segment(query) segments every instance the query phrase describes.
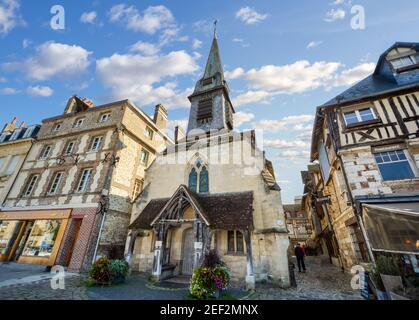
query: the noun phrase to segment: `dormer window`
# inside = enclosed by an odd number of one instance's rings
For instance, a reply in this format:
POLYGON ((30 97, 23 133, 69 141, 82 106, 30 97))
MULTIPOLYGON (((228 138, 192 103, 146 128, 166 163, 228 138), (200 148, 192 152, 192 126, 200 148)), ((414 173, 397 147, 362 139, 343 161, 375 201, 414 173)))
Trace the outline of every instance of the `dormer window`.
POLYGON ((53 132, 58 132, 60 131, 62 127, 62 123, 59 123, 55 124, 53 128, 53 132))
POLYGON ((413 54, 412 54, 400 57, 390 60, 391 65, 392 63, 393 68, 397 70, 416 65, 419 65, 419 53, 415 53, 413 54))
POLYGON ((345 122, 347 126, 352 125, 358 124, 369 121, 375 120, 378 118, 377 117, 373 109, 374 108, 369 107, 357 110, 346 112, 345 111, 344 116, 345 122))
POLYGON ((22 130, 20 129, 18 129, 14 131, 9 140, 10 141, 18 139, 19 136, 22 130))
POLYGON ((83 125, 84 121, 84 118, 79 118, 75 120, 74 124, 74 128, 79 128, 83 125))
POLYGON ((105 114, 101 114, 99 122, 102 123, 107 122, 111 117, 111 113, 103 113, 105 114))

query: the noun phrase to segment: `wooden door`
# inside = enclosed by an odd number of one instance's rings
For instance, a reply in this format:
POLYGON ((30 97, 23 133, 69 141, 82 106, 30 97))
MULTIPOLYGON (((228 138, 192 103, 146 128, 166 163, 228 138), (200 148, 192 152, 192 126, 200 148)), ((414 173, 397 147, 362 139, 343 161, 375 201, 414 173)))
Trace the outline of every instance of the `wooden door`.
POLYGON ((192 275, 193 271, 194 257, 194 239, 193 228, 191 228, 184 231, 183 244, 183 251, 182 274, 185 275, 192 275))

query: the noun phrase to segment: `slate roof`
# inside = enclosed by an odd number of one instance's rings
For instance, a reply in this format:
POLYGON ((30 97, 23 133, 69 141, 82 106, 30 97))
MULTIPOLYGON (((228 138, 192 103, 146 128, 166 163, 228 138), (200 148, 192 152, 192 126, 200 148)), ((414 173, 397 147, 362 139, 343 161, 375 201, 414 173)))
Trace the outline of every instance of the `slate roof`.
MULTIPOLYGON (((209 222, 211 228, 215 229, 232 230, 236 230, 253 229, 253 192, 224 193, 222 194, 198 194, 193 192, 188 189, 188 192, 199 205, 201 212, 209 222)), ((151 229, 152 222, 170 199, 168 198, 163 198, 159 199, 154 199, 150 201, 140 214, 129 227, 131 229, 151 229)))
POLYGON ((417 50, 419 53, 419 43, 407 42, 397 42, 383 53, 380 57, 375 70, 373 74, 367 77, 321 106, 324 107, 350 102, 373 96, 389 93, 400 90, 409 89, 409 88, 419 86, 419 70, 415 70, 401 73, 395 73, 386 59, 387 54, 395 48, 411 48, 417 50))

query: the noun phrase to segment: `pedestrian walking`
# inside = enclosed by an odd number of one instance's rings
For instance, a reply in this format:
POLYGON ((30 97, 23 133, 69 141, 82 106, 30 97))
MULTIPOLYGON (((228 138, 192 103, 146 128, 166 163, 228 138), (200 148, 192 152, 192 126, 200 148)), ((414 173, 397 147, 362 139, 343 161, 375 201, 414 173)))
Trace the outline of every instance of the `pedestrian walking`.
POLYGON ((297 261, 299 272, 305 272, 306 270, 305 264, 304 262, 304 258, 305 254, 303 249, 302 248, 298 242, 294 250, 297 261))

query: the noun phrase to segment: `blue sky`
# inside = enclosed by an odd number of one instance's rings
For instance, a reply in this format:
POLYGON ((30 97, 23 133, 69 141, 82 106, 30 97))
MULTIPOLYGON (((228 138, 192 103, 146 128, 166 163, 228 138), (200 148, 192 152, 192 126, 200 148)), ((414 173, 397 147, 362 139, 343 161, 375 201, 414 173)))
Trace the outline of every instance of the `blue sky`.
POLYGON ((264 147, 274 164, 284 203, 292 202, 294 197, 302 193, 300 173, 309 161, 310 136, 315 108, 372 72, 379 55, 396 41, 417 41, 419 37, 419 3, 408 0, 390 1, 369 0, 289 1, 266 0, 254 1, 194 1, 190 0, 154 1, 34 1, 0 0, 0 114, 2 124, 15 116, 29 124, 40 123, 42 119, 61 113, 68 98, 74 94, 90 98, 96 105, 129 97, 151 115, 155 104, 162 103, 168 107, 172 127, 176 123, 185 124, 189 111, 187 96, 202 73, 211 42, 213 20, 218 19, 218 38, 224 67, 237 113, 236 117, 237 129, 264 129, 264 147), (63 30, 53 30, 49 22, 53 16, 50 12, 52 5, 62 5, 65 10, 65 25, 63 30), (351 27, 352 7, 361 5, 365 12, 365 29, 355 30, 351 27))

